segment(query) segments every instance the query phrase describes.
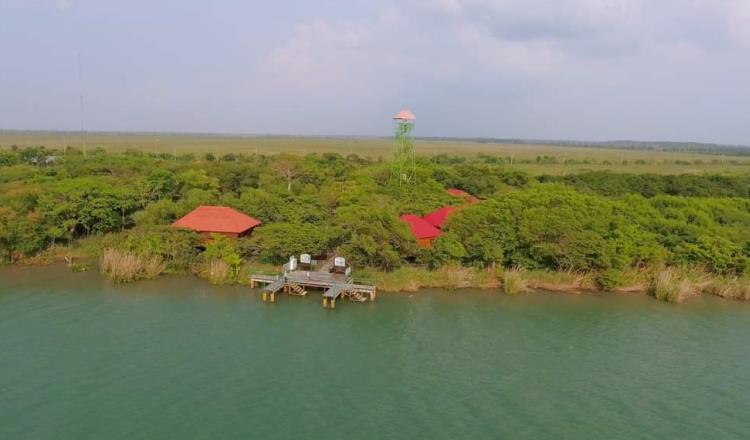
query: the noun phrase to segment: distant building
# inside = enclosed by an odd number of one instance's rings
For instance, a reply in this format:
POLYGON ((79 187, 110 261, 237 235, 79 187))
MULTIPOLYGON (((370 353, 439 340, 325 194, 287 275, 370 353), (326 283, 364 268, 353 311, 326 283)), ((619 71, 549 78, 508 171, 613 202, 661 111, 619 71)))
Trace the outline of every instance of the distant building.
POLYGON ((401 220, 407 222, 411 229, 411 231, 420 247, 427 248, 431 247, 435 239, 442 235, 442 231, 432 225, 422 218, 412 214, 405 214, 400 217, 401 220))
POLYGON ((425 215, 423 219, 433 226, 437 228, 442 229, 447 219, 458 207, 452 206, 445 206, 425 215))
POLYGON ((455 188, 451 188, 446 191, 450 194, 457 197, 461 197, 465 199, 466 199, 467 202, 471 204, 476 203, 480 201, 478 198, 463 190, 455 188))
POLYGON ((220 234, 232 237, 243 237, 249 235, 255 227, 262 223, 258 220, 229 207, 215 206, 200 206, 173 223, 171 227, 190 229, 200 233, 208 238, 212 234, 220 234))
MULTIPOLYGON (((412 233, 421 247, 428 248, 432 246, 434 240, 444 233, 442 231, 449 216, 462 207, 449 205, 440 208, 427 214, 423 217, 411 214, 401 215, 400 219, 410 224, 412 233)), ((454 196, 463 198, 467 204, 471 204, 479 202, 478 198, 462 190, 454 188, 451 188, 445 191, 454 196)))

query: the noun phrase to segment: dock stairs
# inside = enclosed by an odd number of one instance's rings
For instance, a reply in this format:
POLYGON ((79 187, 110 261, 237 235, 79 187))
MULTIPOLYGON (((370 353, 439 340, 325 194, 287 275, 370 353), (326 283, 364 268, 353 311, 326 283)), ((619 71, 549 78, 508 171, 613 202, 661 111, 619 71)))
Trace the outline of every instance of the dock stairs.
POLYGON ((289 290, 289 294, 294 295, 300 296, 304 296, 307 295, 307 291, 300 285, 295 283, 292 283, 288 285, 289 290))

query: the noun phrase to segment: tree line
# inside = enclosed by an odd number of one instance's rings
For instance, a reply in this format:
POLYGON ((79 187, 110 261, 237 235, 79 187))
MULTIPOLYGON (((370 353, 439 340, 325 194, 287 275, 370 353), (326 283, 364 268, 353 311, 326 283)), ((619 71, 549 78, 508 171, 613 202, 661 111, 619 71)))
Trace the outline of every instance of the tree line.
POLYGON ((94 150, 85 157, 76 151, 60 152, 17 150, 0 153, 0 259, 8 264, 60 249, 81 249, 96 255, 106 248, 117 248, 143 255, 158 255, 168 271, 188 272, 207 257, 224 259, 234 268, 241 260, 278 264, 293 254, 337 252, 357 265, 389 270, 411 262, 435 268, 455 264, 484 267, 496 266, 596 271, 605 274, 625 268, 660 264, 699 265, 717 273, 738 275, 750 273, 750 176, 669 176, 599 173, 533 177, 524 172, 482 160, 417 159, 417 185, 401 188, 391 182, 389 163, 352 154, 272 155, 234 155, 231 160, 216 161, 202 157, 167 157, 136 152, 113 154, 94 150), (175 220, 201 204, 231 206, 264 222, 248 240, 230 241, 220 240, 201 254, 197 235, 168 227, 175 220), (432 249, 420 249, 399 216, 406 212, 420 214, 451 204, 461 206, 449 219, 444 232, 432 249), (454 186, 484 199, 470 207, 444 191, 454 186), (58 155, 52 164, 30 164, 29 157, 58 155))

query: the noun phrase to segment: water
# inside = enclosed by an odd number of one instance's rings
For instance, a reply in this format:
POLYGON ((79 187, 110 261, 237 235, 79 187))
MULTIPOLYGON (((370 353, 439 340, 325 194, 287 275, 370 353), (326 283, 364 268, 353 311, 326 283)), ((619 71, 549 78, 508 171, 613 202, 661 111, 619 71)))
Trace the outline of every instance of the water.
POLYGON ((0 439, 322 438, 398 438, 421 439, 502 438, 742 438, 750 435, 750 344, 750 305, 708 298, 673 307, 642 296, 579 297, 536 294, 512 298, 489 292, 423 292, 411 296, 381 294, 376 304, 341 303, 335 312, 321 308, 319 294, 304 298, 279 298, 276 304, 265 304, 246 288, 215 288, 191 278, 172 278, 113 288, 93 273, 72 274, 58 268, 0 269, 0 439))

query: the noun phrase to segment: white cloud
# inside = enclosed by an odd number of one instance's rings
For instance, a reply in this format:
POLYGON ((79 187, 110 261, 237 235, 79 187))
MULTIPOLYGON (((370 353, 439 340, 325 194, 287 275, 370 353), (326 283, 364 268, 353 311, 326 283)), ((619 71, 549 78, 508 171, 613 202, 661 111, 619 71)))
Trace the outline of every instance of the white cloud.
POLYGON ((73 1, 71 0, 54 0, 55 5, 58 9, 63 10, 68 10, 72 8, 73 6, 73 1))
POLYGON ((316 20, 312 22, 295 26, 293 35, 286 43, 272 50, 259 61, 259 70, 281 82, 287 81, 299 84, 314 84, 344 81, 350 78, 353 72, 367 62, 366 46, 370 37, 369 31, 364 25, 351 22, 334 23, 323 20, 316 20))

